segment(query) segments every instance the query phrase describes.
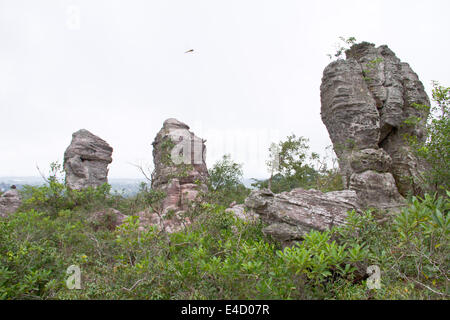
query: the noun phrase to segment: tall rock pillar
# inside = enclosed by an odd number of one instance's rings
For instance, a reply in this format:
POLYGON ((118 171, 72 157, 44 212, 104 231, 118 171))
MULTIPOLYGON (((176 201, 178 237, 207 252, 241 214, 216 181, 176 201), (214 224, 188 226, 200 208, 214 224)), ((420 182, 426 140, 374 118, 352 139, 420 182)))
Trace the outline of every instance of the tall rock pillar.
POLYGON ((79 190, 89 187, 97 187, 108 182, 107 178, 108 174, 108 166, 112 161, 112 156, 113 148, 105 141, 86 130, 82 129, 72 134, 72 142, 66 150, 64 154, 64 169, 66 174, 65 181, 66 185, 70 188, 79 190))
POLYGON ((346 58, 332 62, 324 70, 321 87, 321 117, 328 130, 334 149, 339 160, 340 170, 344 180, 345 187, 356 191, 363 203, 367 206, 386 208, 397 206, 407 194, 418 194, 423 193, 420 174, 424 169, 424 165, 413 154, 404 138, 405 135, 414 135, 420 140, 425 138, 425 127, 428 111, 415 107, 416 104, 429 106, 430 102, 422 84, 408 64, 401 62, 387 46, 376 47, 372 44, 364 42, 352 46, 346 53, 346 58), (420 117, 422 120, 414 125, 407 125, 404 121, 412 117, 420 117))
POLYGON ((166 197, 163 203, 163 211, 171 210, 178 211, 186 209, 188 202, 195 199, 199 191, 207 191, 206 183, 209 176, 206 164, 206 151, 205 140, 196 136, 193 132, 189 131, 189 126, 175 119, 171 118, 164 121, 162 129, 158 133, 153 143, 153 150, 154 170, 152 174, 152 189, 157 189, 166 192, 166 197))

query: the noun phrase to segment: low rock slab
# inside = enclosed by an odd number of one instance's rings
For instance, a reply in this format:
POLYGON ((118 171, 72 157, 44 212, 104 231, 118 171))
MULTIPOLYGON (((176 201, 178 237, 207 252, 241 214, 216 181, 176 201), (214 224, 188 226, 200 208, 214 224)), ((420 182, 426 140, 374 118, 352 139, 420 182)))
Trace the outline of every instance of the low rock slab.
POLYGON ((312 230, 324 231, 330 229, 334 226, 343 224, 349 211, 355 210, 361 213, 361 208, 358 197, 355 191, 351 190, 337 191, 325 193, 315 190, 306 190, 298 188, 288 192, 284 192, 279 194, 275 194, 268 190, 254 190, 245 201, 245 207, 259 215, 263 221, 270 225, 262 231, 265 233, 284 243, 303 239, 304 235, 312 230))

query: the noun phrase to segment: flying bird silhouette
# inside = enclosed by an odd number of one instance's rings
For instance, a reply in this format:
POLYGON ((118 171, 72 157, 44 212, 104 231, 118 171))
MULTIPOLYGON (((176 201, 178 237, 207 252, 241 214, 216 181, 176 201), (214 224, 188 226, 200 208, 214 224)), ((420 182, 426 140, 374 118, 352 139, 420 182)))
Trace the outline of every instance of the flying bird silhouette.
POLYGON ((194 52, 194 49, 191 49, 185 52, 186 53, 190 53, 194 52))

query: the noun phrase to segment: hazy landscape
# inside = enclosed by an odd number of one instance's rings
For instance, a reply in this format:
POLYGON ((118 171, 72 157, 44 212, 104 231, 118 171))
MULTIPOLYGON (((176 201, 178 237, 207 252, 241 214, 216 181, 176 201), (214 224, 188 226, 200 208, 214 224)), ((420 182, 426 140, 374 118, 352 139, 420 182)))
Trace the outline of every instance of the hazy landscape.
MULTIPOLYGON (((244 301, 246 315, 279 317, 288 300, 448 300, 450 296, 450 80, 449 1, 323 1, 315 2, 255 0, 243 1, 134 1, 70 0, 52 3, 0 0, 0 210, 0 300, 172 300, 165 317, 201 316, 211 318, 243 314, 241 309, 224 309, 223 301, 244 301), (275 299, 283 308, 272 308, 275 299), (198 307, 207 300, 211 307, 198 307), (255 314, 255 305, 265 306, 255 314)), ((289 305, 297 311, 303 309, 294 303, 289 305)))

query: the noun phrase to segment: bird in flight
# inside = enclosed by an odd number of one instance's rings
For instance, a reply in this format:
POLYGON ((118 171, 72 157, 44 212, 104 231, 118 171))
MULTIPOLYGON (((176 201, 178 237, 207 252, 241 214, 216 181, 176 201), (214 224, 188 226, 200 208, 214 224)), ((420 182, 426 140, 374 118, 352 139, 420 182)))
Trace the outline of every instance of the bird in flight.
POLYGON ((194 52, 194 49, 191 49, 185 52, 186 53, 190 53, 194 52))

